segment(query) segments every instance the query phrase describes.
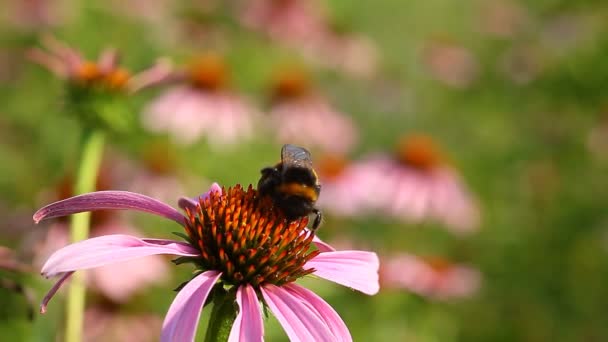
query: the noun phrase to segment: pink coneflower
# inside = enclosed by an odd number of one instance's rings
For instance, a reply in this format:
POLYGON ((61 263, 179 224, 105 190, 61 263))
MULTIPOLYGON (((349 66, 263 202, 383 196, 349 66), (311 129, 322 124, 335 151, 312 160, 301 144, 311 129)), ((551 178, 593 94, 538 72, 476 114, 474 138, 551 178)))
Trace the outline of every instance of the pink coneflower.
POLYGON ((300 144, 332 153, 343 154, 349 151, 356 143, 358 139, 358 131, 352 119, 335 109, 322 95, 312 89, 305 74, 298 70, 290 70, 280 75, 275 83, 272 103, 269 114, 278 136, 279 142, 300 144))
POLYGON ((127 70, 119 66, 119 57, 117 51, 113 49, 107 49, 102 52, 96 61, 87 60, 76 50, 50 36, 44 36, 42 42, 44 49, 34 48, 29 51, 28 57, 32 60, 48 69, 58 77, 64 79, 77 86, 114 91, 135 91, 165 80, 170 71, 171 67, 167 61, 161 60, 152 67, 134 75, 127 70))
POLYGON ((249 0, 241 10, 240 17, 242 23, 248 28, 262 32, 270 38, 290 48, 297 50, 307 59, 318 64, 344 71, 355 76, 370 76, 376 71, 378 59, 376 48, 368 38, 361 35, 341 32, 336 31, 317 2, 309 0, 249 0))
POLYGON ((469 232, 477 228, 479 217, 478 207, 455 170, 449 164, 432 139, 423 135, 412 135, 401 140, 395 157, 383 155, 370 156, 347 167, 333 178, 323 182, 324 190, 319 202, 337 210, 340 215, 356 215, 374 212, 380 212, 414 223, 429 221, 437 221, 446 225, 448 229, 460 233, 469 232), (344 201, 341 205, 330 203, 344 201), (373 188, 373 196, 368 192, 373 188), (330 197, 323 200, 323 196, 330 197))
POLYGON ((386 208, 390 214, 414 222, 429 220, 439 221, 452 231, 459 233, 469 232, 477 228, 479 221, 479 213, 476 203, 455 170, 448 163, 447 159, 440 150, 432 138, 424 135, 411 135, 401 139, 398 149, 397 158, 379 159, 371 162, 378 163, 379 176, 385 182, 384 189, 388 199, 386 208))
POLYGON ((144 126, 154 132, 168 132, 178 143, 189 144, 196 142, 202 135, 207 136, 209 142, 218 145, 232 144, 252 136, 254 119, 258 112, 246 100, 228 88, 228 71, 226 65, 218 55, 210 54, 201 57, 192 63, 187 70, 175 76, 186 84, 172 87, 151 103, 145 110, 143 117, 144 126))
POLYGON ((408 254, 401 254, 384 259, 380 271, 380 278, 383 288, 404 289, 408 290, 425 297, 442 300, 446 299, 468 297, 474 294, 480 288, 481 277, 479 272, 471 267, 455 264, 441 258, 423 258, 408 254))
POLYGON ((12 23, 13 25, 34 30, 40 30, 47 29, 51 26, 56 25, 60 20, 60 13, 65 16, 66 12, 56 1, 50 0, 10 0, 3 3, 4 11, 0 14, 5 18, 2 18, 12 23))
POLYGON ((240 18, 243 24, 249 28, 263 32, 271 38, 278 41, 294 46, 299 46, 303 49, 318 44, 318 42, 324 40, 327 33, 327 24, 325 16, 315 1, 289 0, 250 0, 245 2, 245 6, 241 10, 240 18))
POLYGON ((523 7, 519 5, 515 2, 510 0, 501 0, 497 1, 494 1, 483 4, 479 15, 481 32, 482 31, 490 35, 502 38, 511 38, 528 26, 529 22, 528 14, 523 7))
POLYGON ((180 263, 188 260, 197 266, 198 272, 178 293, 165 318, 161 334, 161 341, 191 341, 195 335, 202 308, 213 288, 224 289, 234 298, 240 309, 230 332, 230 341, 262 340, 264 333, 260 300, 273 312, 291 340, 316 341, 331 340, 348 341, 352 340, 347 327, 335 311, 317 295, 293 282, 297 279, 310 274, 356 289, 367 294, 374 294, 379 290, 378 277, 378 259, 375 253, 360 251, 334 251, 327 245, 318 242, 319 251, 309 249, 315 238, 314 233, 306 229, 307 217, 290 222, 265 199, 257 197, 257 191, 250 187, 247 191, 238 185, 225 191, 215 184, 209 192, 195 200, 182 198, 179 203, 186 215, 163 203, 144 195, 121 191, 108 191, 85 194, 51 204, 39 210, 34 216, 35 221, 87 211, 105 209, 128 209, 156 214, 174 221, 186 229, 186 242, 161 239, 143 239, 126 235, 110 235, 84 240, 61 249, 50 257, 41 272, 46 277, 60 276, 59 280, 43 300, 41 311, 45 311, 49 301, 61 285, 76 270, 93 268, 150 255, 168 254, 181 256, 180 263))
POLYGON ((335 215, 349 217, 361 216, 368 215, 380 209, 384 203, 384 199, 380 199, 380 203, 376 203, 379 199, 375 194, 370 196, 370 189, 377 189, 381 182, 374 164, 350 162, 343 158, 336 155, 325 155, 317 160, 315 168, 318 174, 323 190, 320 195, 318 203, 319 207, 335 215))

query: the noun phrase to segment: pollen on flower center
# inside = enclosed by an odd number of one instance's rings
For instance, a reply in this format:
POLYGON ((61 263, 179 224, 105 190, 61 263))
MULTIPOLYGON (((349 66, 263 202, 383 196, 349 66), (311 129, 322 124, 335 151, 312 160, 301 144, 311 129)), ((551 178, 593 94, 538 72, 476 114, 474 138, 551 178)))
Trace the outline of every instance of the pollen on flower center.
POLYGON ((403 163, 409 166, 423 170, 430 170, 444 163, 444 159, 440 151, 433 139, 425 135, 413 135, 401 139, 398 144, 397 151, 397 158, 403 163))
POLYGON ((303 218, 287 222, 282 213, 273 208, 272 203, 257 196, 257 191, 250 186, 246 191, 238 185, 221 192, 212 192, 208 198, 201 200, 195 210, 186 210, 188 218, 186 229, 191 244, 200 250, 201 256, 196 262, 202 269, 222 271, 222 281, 232 285, 247 284, 258 286, 266 283, 277 285, 288 283, 313 272, 312 268, 304 271, 303 265, 320 252, 309 248, 314 236, 312 232, 305 230, 309 219, 303 218))

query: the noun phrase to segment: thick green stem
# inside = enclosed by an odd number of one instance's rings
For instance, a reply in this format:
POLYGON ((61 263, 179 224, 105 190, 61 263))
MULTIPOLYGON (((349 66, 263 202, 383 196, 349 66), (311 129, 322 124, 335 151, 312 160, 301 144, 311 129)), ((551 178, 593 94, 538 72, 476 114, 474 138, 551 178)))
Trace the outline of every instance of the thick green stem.
POLYGON ((215 291, 214 296, 213 307, 204 342, 224 342, 228 341, 229 336, 232 326, 237 314, 237 307, 235 301, 235 292, 231 291, 227 293, 222 291, 215 291))
MULTIPOLYGON (((104 139, 104 134, 98 131, 94 131, 86 134, 74 190, 75 195, 95 191, 96 181, 103 153, 104 139)), ((65 342, 78 342, 83 341, 83 325, 85 301, 85 297, 84 274, 77 272, 72 276, 67 297, 65 342)), ((70 236, 71 242, 74 242, 86 239, 89 234, 90 212, 74 214, 71 218, 70 231, 70 236)))

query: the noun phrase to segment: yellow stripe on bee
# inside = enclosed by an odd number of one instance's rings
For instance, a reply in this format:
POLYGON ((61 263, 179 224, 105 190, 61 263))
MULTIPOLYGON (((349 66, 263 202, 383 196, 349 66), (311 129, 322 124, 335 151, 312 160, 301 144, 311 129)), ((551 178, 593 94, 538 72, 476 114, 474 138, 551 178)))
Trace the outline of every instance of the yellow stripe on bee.
POLYGON ((285 194, 298 196, 306 198, 314 202, 317 200, 318 195, 315 189, 306 185, 297 183, 283 183, 278 187, 278 191, 285 194))

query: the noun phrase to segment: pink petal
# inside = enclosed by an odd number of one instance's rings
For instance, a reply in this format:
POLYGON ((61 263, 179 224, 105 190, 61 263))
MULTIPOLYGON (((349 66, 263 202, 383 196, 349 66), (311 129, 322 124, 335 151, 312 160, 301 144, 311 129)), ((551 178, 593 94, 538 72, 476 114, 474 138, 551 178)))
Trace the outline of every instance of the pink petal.
POLYGON ((269 307, 286 332, 291 341, 301 341, 305 342, 312 341, 335 341, 336 339, 332 332, 326 324, 310 306, 308 303, 304 303, 301 298, 295 295, 283 288, 272 285, 266 285, 260 288, 262 294, 269 307))
POLYGON ((166 81, 168 82, 172 76, 171 72, 173 68, 171 61, 165 58, 159 58, 152 67, 136 74, 128 81, 128 86, 131 92, 135 92, 144 88, 158 84, 166 81))
POLYGON ((49 302, 63 284, 74 272, 72 271, 73 272, 68 272, 62 275, 62 276, 48 292, 43 299, 41 304, 40 307, 40 313, 42 314, 46 313, 46 308, 49 302))
POLYGON ((327 252, 321 253, 305 264, 306 269, 315 268, 314 275, 318 276, 337 283, 357 290, 369 295, 376 294, 379 290, 379 278, 378 274, 379 266, 379 260, 377 255, 373 252, 357 251, 338 251, 334 252, 327 252))
POLYGON ((181 197, 178 202, 178 206, 183 209, 195 210, 200 200, 203 200, 209 197, 212 192, 217 192, 222 195, 222 189, 218 183, 214 182, 211 186, 209 190, 205 193, 197 197, 193 198, 181 197))
POLYGON ((211 290, 221 275, 221 272, 213 271, 207 271, 197 276, 185 285, 179 292, 171 305, 163 323, 161 335, 161 342, 184 341, 193 341, 195 336, 201 313, 204 304, 211 290))
POLYGON ((97 63, 102 73, 108 73, 112 71, 117 68, 119 57, 117 50, 113 48, 108 48, 103 50, 98 59, 97 63))
POLYGON ((323 241, 315 235, 312 242, 314 243, 318 250, 319 250, 322 252, 332 252, 336 250, 329 244, 323 241))
POLYGON ((150 197, 140 194, 124 191, 100 191, 85 194, 73 197, 50 204, 40 209, 34 214, 33 219, 37 223, 45 219, 69 215, 82 212, 109 209, 128 209, 146 212, 158 215, 173 220, 183 226, 185 217, 175 209, 170 206, 150 197))
POLYGON ((308 304, 317 314, 322 319, 323 319, 336 338, 336 341, 343 341, 348 342, 353 340, 345 323, 333 308, 321 298, 308 289, 293 283, 283 286, 283 287, 294 295, 300 298, 302 302, 308 304))
POLYGON ((195 256, 199 255, 198 250, 184 243, 171 240, 143 239, 127 235, 108 235, 81 241, 67 246, 53 253, 42 268, 42 274, 47 277, 51 277, 61 273, 73 271, 81 269, 87 269, 141 257, 150 255, 163 254, 167 254, 185 256, 195 256))
POLYGON ((233 324, 228 342, 236 342, 263 341, 264 337, 264 330, 261 311, 257 296, 253 287, 249 285, 243 285, 245 286, 240 286, 237 292, 237 302, 240 310, 233 324))

